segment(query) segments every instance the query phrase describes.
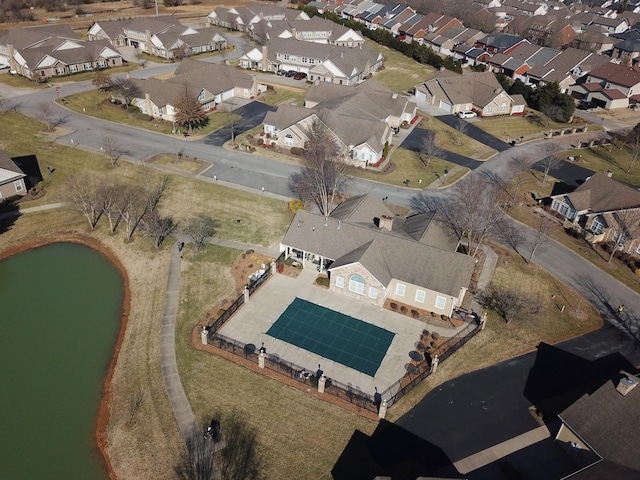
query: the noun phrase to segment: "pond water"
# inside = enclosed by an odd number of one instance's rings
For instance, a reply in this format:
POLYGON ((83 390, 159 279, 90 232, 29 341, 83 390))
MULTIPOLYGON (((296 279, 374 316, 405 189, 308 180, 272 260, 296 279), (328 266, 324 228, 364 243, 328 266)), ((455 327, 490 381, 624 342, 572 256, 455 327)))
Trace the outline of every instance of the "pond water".
POLYGON ((21 253, 0 262, 0 376, 2 383, 0 394, 0 477, 10 479, 107 479, 107 474, 95 441, 95 425, 105 377, 119 329, 123 297, 123 280, 118 270, 101 254, 85 246, 68 243, 57 243, 21 253))

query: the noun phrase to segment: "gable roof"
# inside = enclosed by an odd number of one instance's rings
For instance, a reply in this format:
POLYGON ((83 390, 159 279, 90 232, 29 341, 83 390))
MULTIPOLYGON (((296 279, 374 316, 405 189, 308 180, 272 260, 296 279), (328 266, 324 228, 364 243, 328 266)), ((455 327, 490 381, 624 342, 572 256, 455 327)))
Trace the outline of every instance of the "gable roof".
MULTIPOLYGON (((386 287, 393 278, 449 295, 458 297, 461 288, 468 286, 476 261, 469 256, 416 241, 402 228, 389 232, 376 226, 375 219, 390 213, 386 206, 371 194, 351 198, 337 207, 328 218, 299 209, 282 241, 283 244, 335 260, 330 269, 358 262, 386 287)), ((427 222, 433 218, 427 215, 410 221, 413 229, 420 219, 427 222)))
POLYGON ((441 90, 444 94, 454 105, 468 103, 472 103, 478 107, 482 108, 491 102, 496 96, 504 91, 492 72, 480 72, 469 75, 464 75, 452 74, 448 72, 442 72, 423 84, 428 89, 436 88, 441 90))
POLYGON ((589 178, 573 192, 567 195, 577 211, 605 212, 640 207, 640 191, 625 184, 608 177, 606 174, 597 172, 589 178))
POLYGON ((590 447, 604 459, 614 464, 636 471, 636 476, 640 475, 640 457, 637 453, 637 447, 640 442, 640 392, 640 388, 636 387, 623 396, 616 389, 621 380, 628 376, 621 372, 591 394, 586 394, 560 414, 560 418, 575 432, 588 443, 590 447))
POLYGON ((12 181, 17 180, 26 176, 26 175, 13 161, 4 151, 5 150, 0 149, 0 184, 6 183, 12 181))
POLYGON ((607 63, 596 68, 589 73, 589 75, 605 80, 612 83, 626 87, 631 87, 640 83, 640 68, 618 64, 611 63, 607 63))

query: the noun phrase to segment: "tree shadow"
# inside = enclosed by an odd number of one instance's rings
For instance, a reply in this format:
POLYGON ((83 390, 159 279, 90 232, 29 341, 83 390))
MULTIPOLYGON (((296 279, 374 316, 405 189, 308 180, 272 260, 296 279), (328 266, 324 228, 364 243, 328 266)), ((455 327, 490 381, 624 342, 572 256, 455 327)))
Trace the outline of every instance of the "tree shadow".
POLYGON ((21 215, 18 204, 14 201, 8 200, 0 204, 0 234, 4 233, 11 229, 17 220, 21 215))

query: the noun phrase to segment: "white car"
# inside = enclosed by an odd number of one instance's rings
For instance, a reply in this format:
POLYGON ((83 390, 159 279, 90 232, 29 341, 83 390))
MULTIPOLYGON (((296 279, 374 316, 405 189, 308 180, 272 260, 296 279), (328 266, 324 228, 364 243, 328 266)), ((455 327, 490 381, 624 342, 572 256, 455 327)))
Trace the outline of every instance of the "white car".
POLYGON ((477 113, 472 111, 461 111, 457 113, 457 114, 459 118, 470 118, 477 117, 477 113))

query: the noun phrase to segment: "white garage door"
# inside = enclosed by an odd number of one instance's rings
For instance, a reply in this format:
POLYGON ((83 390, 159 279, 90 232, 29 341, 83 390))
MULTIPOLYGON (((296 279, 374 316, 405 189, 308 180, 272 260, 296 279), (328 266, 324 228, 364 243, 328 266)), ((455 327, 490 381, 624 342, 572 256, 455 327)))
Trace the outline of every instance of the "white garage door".
POLYGON ((439 108, 444 110, 448 112, 451 112, 452 108, 452 105, 445 102, 441 100, 439 103, 439 108))

